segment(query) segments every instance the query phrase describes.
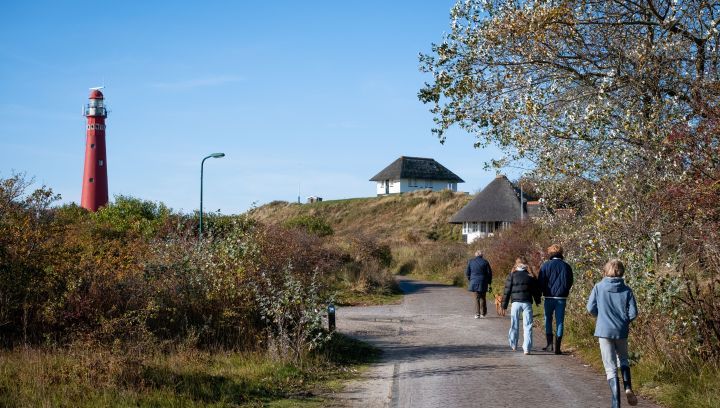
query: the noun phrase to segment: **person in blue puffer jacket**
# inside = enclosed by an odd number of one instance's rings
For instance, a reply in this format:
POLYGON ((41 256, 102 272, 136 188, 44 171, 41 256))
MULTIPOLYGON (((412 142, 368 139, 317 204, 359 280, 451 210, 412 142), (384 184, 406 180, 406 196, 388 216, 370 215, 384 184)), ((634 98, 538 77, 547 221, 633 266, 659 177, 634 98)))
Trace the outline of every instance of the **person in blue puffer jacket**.
POLYGON ((542 350, 547 351, 553 351, 553 314, 556 322, 554 354, 562 354, 561 345, 564 328, 564 321, 566 304, 569 293, 573 283, 573 272, 571 267, 563 259, 563 249, 561 245, 553 244, 547 250, 548 261, 544 262, 541 267, 538 278, 539 283, 544 299, 544 319, 547 344, 542 350))
POLYGON ((630 370, 628 356, 628 345, 629 325, 637 316, 637 305, 632 291, 625 283, 623 278, 625 270, 624 266, 620 260, 612 259, 604 267, 604 278, 593 287, 586 307, 589 313, 597 317, 594 336, 598 337, 603 364, 606 372, 606 377, 612 393, 612 408, 620 408, 620 394, 619 379, 617 373, 617 361, 619 360, 626 395, 628 403, 633 406, 638 404, 637 398, 632 390, 630 370))

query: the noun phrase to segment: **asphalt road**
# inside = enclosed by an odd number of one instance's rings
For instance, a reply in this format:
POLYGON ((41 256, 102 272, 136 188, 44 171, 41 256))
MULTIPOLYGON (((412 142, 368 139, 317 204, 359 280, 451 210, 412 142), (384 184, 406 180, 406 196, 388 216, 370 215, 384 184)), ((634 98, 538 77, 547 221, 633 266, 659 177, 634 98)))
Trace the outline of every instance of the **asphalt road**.
MULTIPOLYGON (((511 350, 507 340, 509 317, 496 316, 493 300, 488 300, 488 318, 474 319, 474 295, 460 288, 434 283, 402 279, 399 284, 406 295, 401 305, 341 308, 337 312, 338 331, 372 343, 384 351, 382 361, 374 366, 360 379, 349 384, 344 391, 338 394, 331 405, 337 407, 523 407, 610 407, 609 390, 604 375, 568 354, 560 356, 540 351, 544 344, 544 332, 534 328, 534 352, 525 356, 519 347, 517 353, 511 350)), ((638 407, 658 407, 647 401, 641 400, 638 407)), ((543 317, 536 316, 536 325, 543 317)), ((623 400, 623 406, 630 406, 623 400)))

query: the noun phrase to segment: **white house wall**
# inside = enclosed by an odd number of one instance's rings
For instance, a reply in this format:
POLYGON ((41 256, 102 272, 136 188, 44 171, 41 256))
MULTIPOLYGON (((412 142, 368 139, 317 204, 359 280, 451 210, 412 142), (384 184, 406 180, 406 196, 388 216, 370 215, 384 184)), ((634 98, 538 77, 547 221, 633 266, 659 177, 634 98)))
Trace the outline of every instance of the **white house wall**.
POLYGON ((508 228, 513 223, 505 221, 500 222, 463 222, 462 232, 465 242, 469 244, 480 238, 492 237, 496 231, 502 230, 508 228))
MULTIPOLYGON (((419 190, 423 190, 442 191, 442 190, 449 189, 455 193, 457 190, 457 183, 448 181, 416 179, 402 179, 398 180, 390 180, 389 194, 405 193, 419 190)), ((376 191, 377 195, 385 195, 386 193, 385 181, 376 182, 376 191)))
POLYGON ((376 191, 377 195, 393 194, 397 194, 403 192, 401 187, 402 182, 399 180, 389 180, 389 187, 386 191, 385 181, 381 181, 376 183, 376 191))

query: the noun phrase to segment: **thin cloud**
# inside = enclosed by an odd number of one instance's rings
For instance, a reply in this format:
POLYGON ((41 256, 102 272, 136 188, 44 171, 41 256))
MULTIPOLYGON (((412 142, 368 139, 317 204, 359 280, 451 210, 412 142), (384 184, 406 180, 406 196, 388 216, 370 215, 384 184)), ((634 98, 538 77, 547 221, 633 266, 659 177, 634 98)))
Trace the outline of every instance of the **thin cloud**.
POLYGON ((167 90, 183 90, 206 87, 218 86, 241 82, 245 80, 245 78, 238 76, 211 76, 213 77, 193 78, 195 79, 182 80, 171 82, 160 82, 151 84, 152 87, 167 90))

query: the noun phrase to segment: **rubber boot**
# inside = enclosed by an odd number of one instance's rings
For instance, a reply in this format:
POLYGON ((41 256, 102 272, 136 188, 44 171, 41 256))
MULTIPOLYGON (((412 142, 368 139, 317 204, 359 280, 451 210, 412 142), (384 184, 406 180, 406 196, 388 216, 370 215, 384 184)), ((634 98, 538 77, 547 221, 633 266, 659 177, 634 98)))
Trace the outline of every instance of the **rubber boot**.
POLYGON ((547 334, 546 332, 546 337, 547 343, 546 347, 542 348, 543 351, 547 351, 549 352, 553 351, 553 334, 547 334))
POLYGON ((619 378, 615 377, 607 380, 610 388, 612 397, 611 402, 612 403, 611 408, 621 408, 620 399, 620 391, 619 378))
POLYGON ((628 366, 621 366, 620 368, 621 370, 626 397, 629 405, 636 406, 638 402, 637 398, 632 390, 631 378, 630 367, 628 366))
POLYGON ((558 355, 562 354, 561 350, 561 346, 562 336, 556 336, 555 339, 555 343, 554 354, 558 355))

